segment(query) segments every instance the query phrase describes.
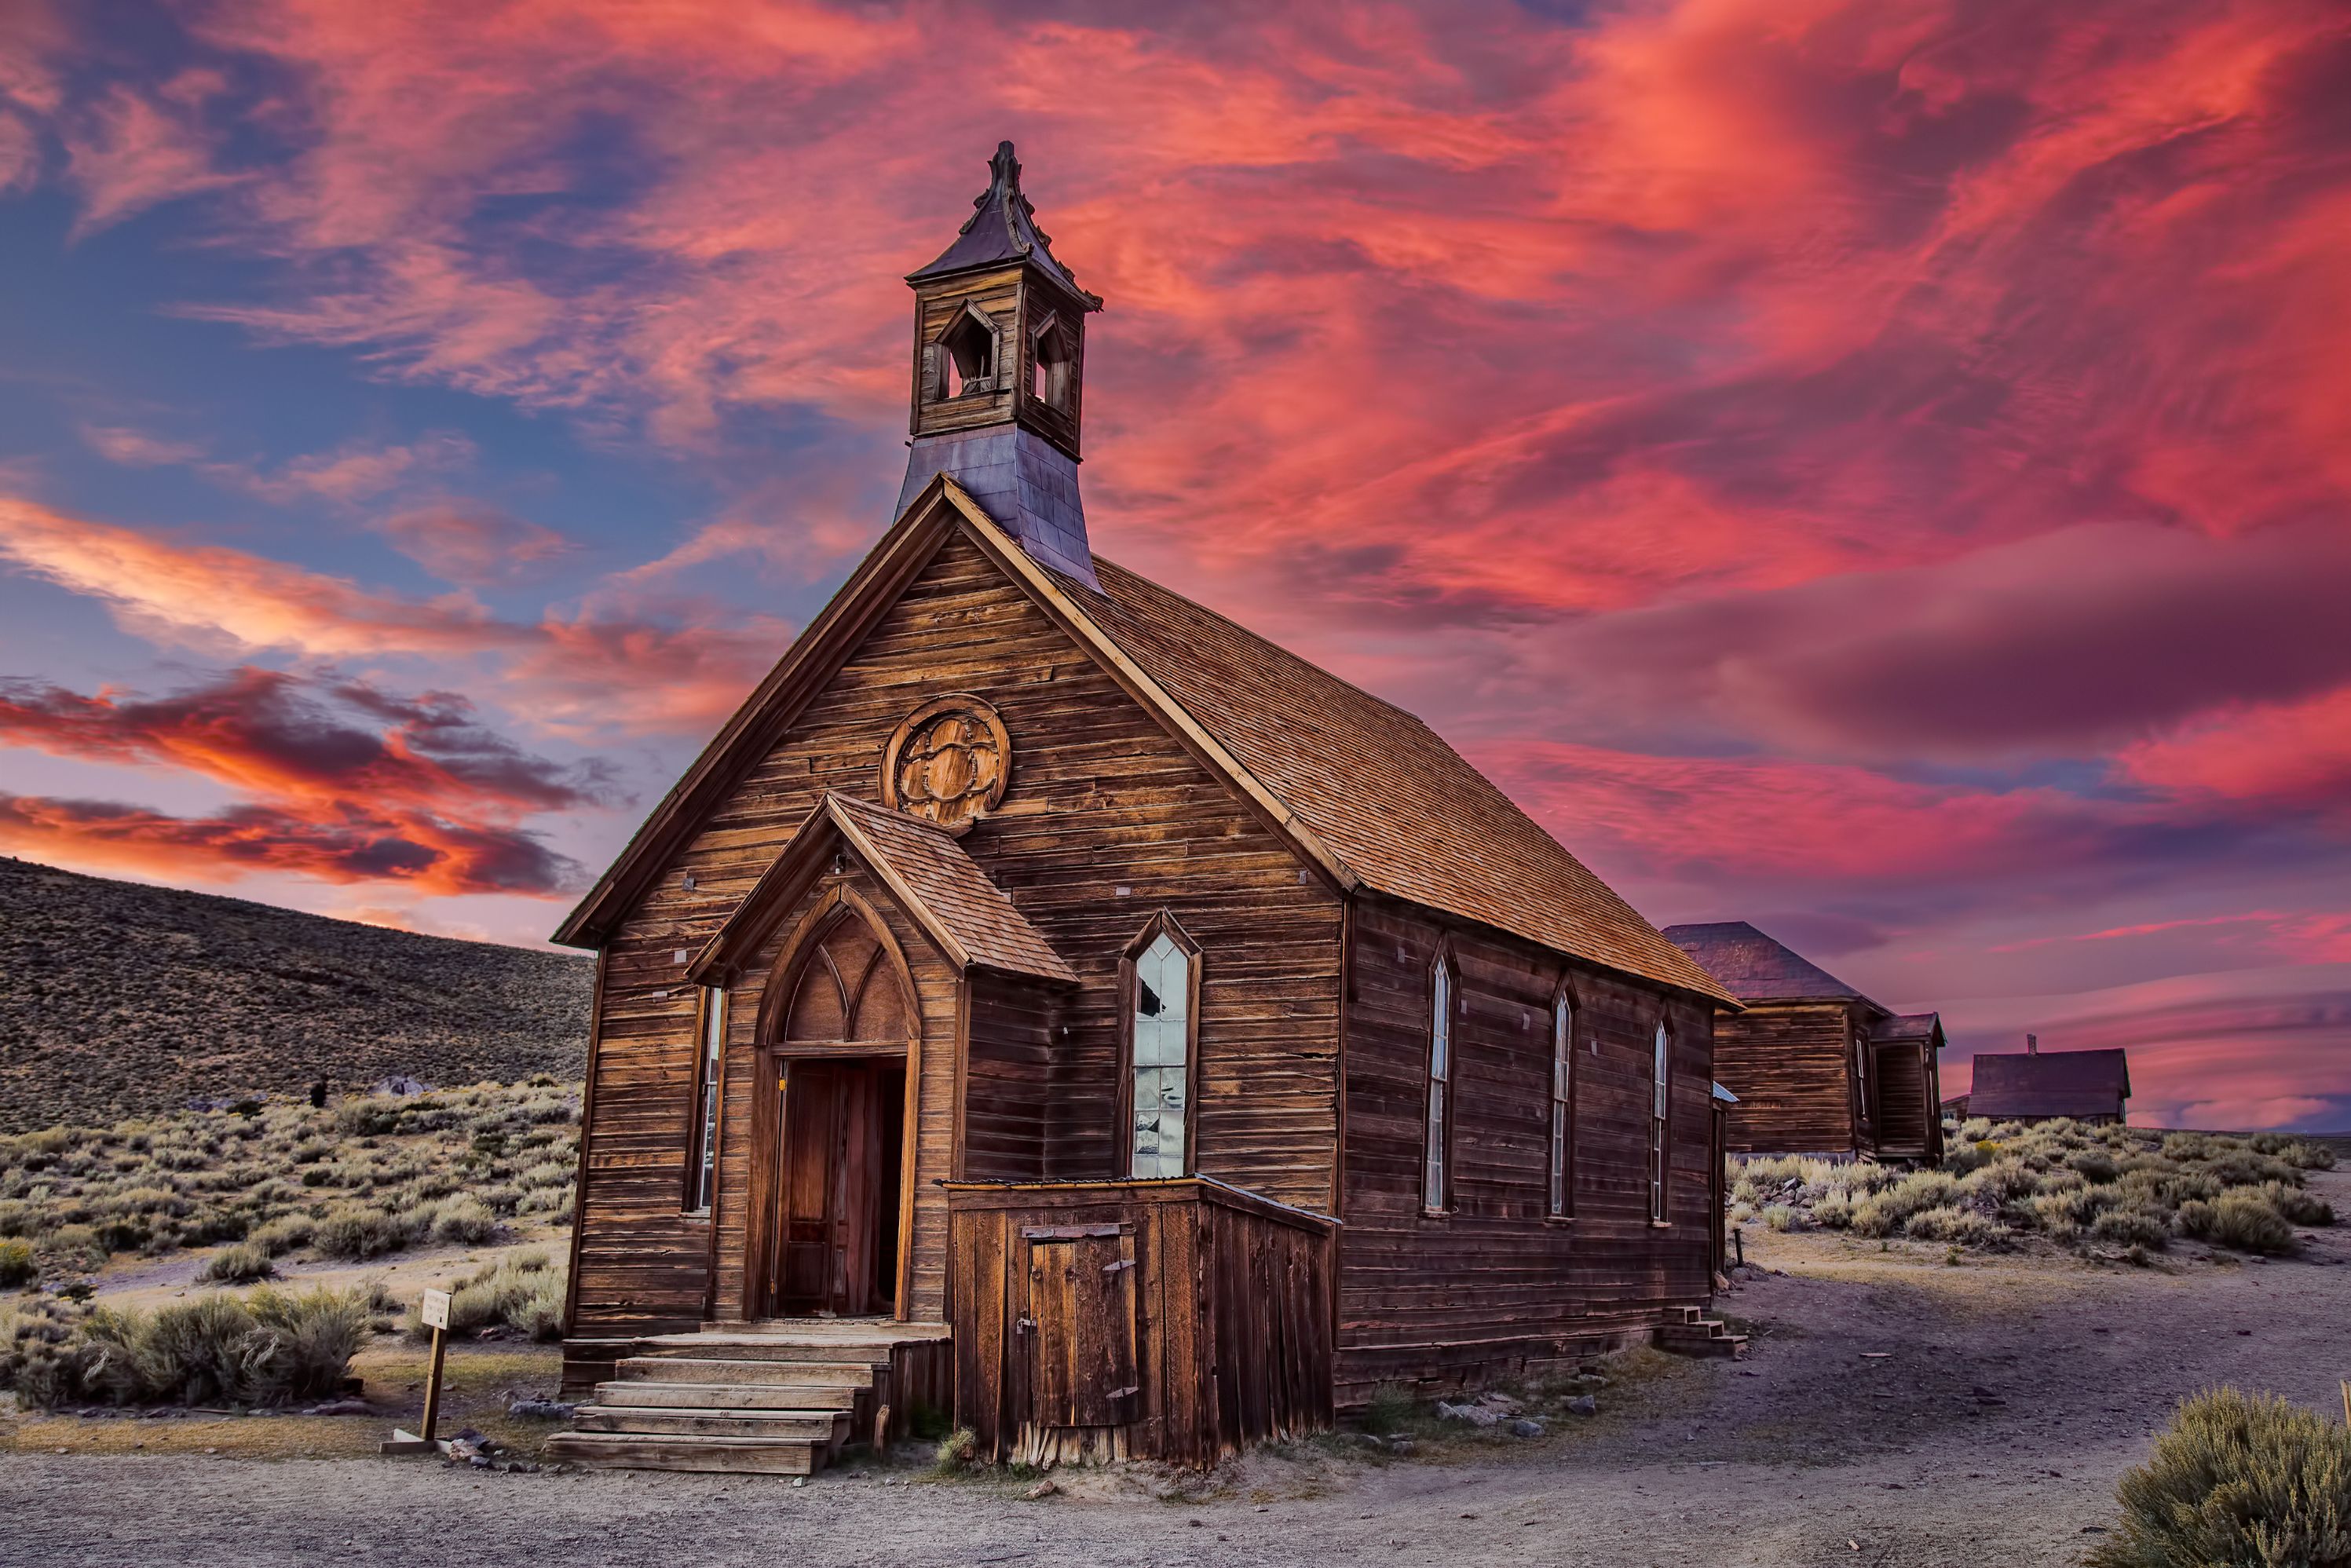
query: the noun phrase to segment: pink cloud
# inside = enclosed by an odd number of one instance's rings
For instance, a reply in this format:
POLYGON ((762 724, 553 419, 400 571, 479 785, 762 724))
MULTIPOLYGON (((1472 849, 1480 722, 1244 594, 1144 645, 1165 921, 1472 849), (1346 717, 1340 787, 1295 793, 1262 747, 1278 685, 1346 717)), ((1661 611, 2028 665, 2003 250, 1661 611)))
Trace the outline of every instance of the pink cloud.
POLYGON ((571 542, 557 532, 491 507, 471 503, 440 502, 399 512, 373 525, 395 548, 446 582, 482 587, 529 580, 576 549, 571 542))
POLYGON ((192 72, 168 86, 159 100, 118 85, 89 108, 66 137, 68 174, 83 193, 83 207, 73 230, 78 236, 96 232, 157 204, 235 184, 240 176, 215 168, 211 140, 195 119, 203 99, 224 85, 216 78, 192 72))
POLYGON ((327 662, 403 657, 478 664, 518 713, 549 727, 664 731, 704 729, 729 712, 789 641, 787 630, 765 617, 737 617, 732 625, 670 625, 594 613, 549 612, 536 622, 503 621, 464 592, 421 600, 368 590, 354 582, 222 547, 169 541, 130 528, 68 516, 26 500, 0 497, 0 555, 27 572, 106 604, 127 628, 164 643, 235 653, 277 650, 327 662))

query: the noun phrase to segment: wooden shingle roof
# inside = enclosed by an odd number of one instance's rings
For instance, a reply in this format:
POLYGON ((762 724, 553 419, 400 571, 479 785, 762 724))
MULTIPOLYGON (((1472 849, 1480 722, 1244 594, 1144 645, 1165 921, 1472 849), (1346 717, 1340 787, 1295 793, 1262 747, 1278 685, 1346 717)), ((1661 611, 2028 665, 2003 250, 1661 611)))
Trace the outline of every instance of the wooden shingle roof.
POLYGON ((1097 556, 1098 591, 1055 573, 1056 584, 1092 622, 1311 830, 1335 859, 1361 883, 1391 896, 1473 920, 1615 969, 1726 1001, 1732 999, 1705 970, 1667 940, 1421 720, 1187 599, 1097 556))
POLYGON ((1074 971, 947 832, 929 823, 847 795, 828 791, 796 828, 790 842, 694 962, 688 977, 705 983, 722 977, 766 937, 793 894, 811 880, 823 848, 838 838, 890 889, 901 905, 959 970, 977 967, 1052 981, 1075 982, 1074 971))

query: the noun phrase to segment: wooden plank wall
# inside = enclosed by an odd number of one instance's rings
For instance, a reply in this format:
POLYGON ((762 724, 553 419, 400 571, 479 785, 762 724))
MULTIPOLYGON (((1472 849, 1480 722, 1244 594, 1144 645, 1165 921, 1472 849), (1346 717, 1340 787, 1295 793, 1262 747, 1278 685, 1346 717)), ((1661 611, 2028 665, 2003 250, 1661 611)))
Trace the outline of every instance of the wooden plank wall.
POLYGON ((1329 1207, 1335 1176, 1341 899, 1301 873, 1291 852, 960 535, 952 537, 790 728, 652 885, 608 944, 602 1040, 595 1063, 595 1119, 580 1178, 580 1291, 570 1333, 586 1336, 692 1327, 701 1318, 709 1235, 705 1223, 679 1213, 695 1056, 693 998, 674 955, 697 951, 789 841, 795 826, 826 789, 878 800, 880 751, 894 727, 920 703, 948 692, 977 692, 999 708, 1014 745, 1005 801, 960 842, 1082 977, 1055 1045, 1047 1174, 1108 1176, 1114 1157, 1118 955, 1155 908, 1169 907, 1205 947, 1198 1163, 1203 1171, 1305 1207, 1329 1207))
POLYGON ((1878 1152, 1885 1155, 1924 1155, 1928 1152, 1930 1129, 1939 1118, 1929 1107, 1928 1047, 1907 1041, 1874 1048, 1876 1079, 1873 1086, 1876 1102, 1876 1127, 1878 1152))
POLYGON ((1022 1181, 1043 1180, 1047 1171, 1046 1145, 1054 1052, 1053 1033, 1062 1009, 1059 989, 980 973, 970 981, 964 1083, 964 1126, 960 1166, 953 1174, 956 1179, 1022 1181))
POLYGON ((1557 957, 1513 939, 1457 928, 1451 931, 1466 1010, 1455 1022, 1454 1208, 1425 1217, 1420 1192, 1432 959, 1447 929, 1424 912, 1370 898, 1357 905, 1346 1047, 1346 1172, 1339 1299, 1338 1402, 1358 1404, 1382 1381, 1407 1381, 1430 1393, 1523 1373, 1543 1362, 1635 1338, 1678 1308, 1708 1299, 1711 1007, 1637 982, 1579 967, 1572 974, 1580 1006, 1576 1026, 1574 1218, 1547 1218, 1551 1001, 1562 972, 1557 957), (1654 1030, 1662 1013, 1673 1030, 1667 1228, 1651 1226, 1646 1179, 1654 1030))
POLYGON ((1715 1078, 1740 1098, 1730 1113, 1729 1146, 1732 1153, 1852 1154, 1863 1147, 1852 1112, 1853 1009, 1844 1003, 1755 1004, 1742 1013, 1718 1020, 1715 1040, 1715 1078))
POLYGON ((956 1419, 975 1431, 982 1454, 998 1460, 1042 1444, 1050 1451, 1057 1435, 1032 1430, 1029 1358, 1033 1337, 1019 1326, 1035 1316, 1024 1228, 1128 1224, 1134 1260, 1135 1388, 1123 1429, 1103 1435, 1094 1450, 1206 1466, 1249 1443, 1280 1439, 1329 1427, 1332 1420, 1331 1288, 1334 1227, 1205 1183, 1187 1181, 956 1190, 951 1199, 956 1276, 950 1321, 956 1346, 956 1419))

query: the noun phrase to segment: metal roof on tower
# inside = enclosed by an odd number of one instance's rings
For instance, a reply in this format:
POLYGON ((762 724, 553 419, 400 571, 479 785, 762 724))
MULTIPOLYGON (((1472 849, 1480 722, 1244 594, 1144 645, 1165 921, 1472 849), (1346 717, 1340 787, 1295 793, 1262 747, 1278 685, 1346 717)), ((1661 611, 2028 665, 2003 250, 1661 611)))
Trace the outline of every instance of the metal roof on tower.
POLYGON ((1099 308, 1102 301, 1080 287, 1069 271, 1050 254, 1050 239, 1036 224, 1033 207, 1019 188, 1020 166, 1011 141, 1004 140, 990 161, 991 184, 974 203, 975 213, 963 225, 956 241, 934 261, 906 277, 910 283, 1026 261, 1065 287, 1089 309, 1099 308))

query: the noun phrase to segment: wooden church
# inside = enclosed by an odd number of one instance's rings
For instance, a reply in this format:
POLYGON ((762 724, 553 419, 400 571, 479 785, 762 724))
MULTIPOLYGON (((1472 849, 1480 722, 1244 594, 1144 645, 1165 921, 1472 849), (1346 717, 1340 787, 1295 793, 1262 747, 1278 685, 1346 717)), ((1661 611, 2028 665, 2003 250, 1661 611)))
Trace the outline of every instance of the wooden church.
POLYGON ((1040 1460, 1141 1455, 1201 1464, 1248 1442, 1313 1429, 1386 1381, 1438 1393, 1646 1338, 1709 1340, 1713 1019, 1738 1003, 1419 720, 1093 552, 1079 489, 1087 320, 1102 305, 1050 251, 1007 143, 959 235, 912 283, 912 453, 893 525, 642 827, 556 936, 598 956, 567 1328, 566 1389, 585 1402, 557 1451, 604 1464, 799 1472, 931 1412, 975 1430, 984 1456, 1040 1460))

